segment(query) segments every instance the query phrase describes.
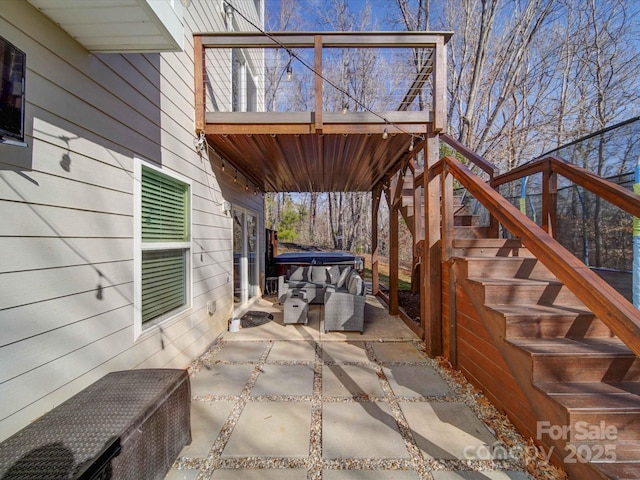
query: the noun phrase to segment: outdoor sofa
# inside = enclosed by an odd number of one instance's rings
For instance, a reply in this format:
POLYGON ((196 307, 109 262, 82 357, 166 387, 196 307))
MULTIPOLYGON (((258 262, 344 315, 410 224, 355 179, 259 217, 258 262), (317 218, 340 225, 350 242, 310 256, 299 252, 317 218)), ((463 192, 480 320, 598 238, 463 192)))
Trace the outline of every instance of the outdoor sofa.
POLYGON ((286 275, 281 275, 278 280, 278 296, 279 302, 284 303, 293 292, 303 290, 309 303, 314 304, 324 304, 324 328, 325 332, 334 330, 363 332, 364 328, 365 285, 362 278, 355 269, 347 265, 318 266, 317 265, 292 267, 286 275))

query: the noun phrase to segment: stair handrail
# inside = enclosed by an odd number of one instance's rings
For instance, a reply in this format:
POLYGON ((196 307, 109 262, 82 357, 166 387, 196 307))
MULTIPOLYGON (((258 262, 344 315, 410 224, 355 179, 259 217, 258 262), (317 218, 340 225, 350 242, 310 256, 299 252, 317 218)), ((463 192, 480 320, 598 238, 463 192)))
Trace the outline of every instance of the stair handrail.
POLYGON ((498 192, 471 171, 454 157, 448 156, 443 158, 430 168, 429 177, 451 174, 503 225, 514 235, 521 238, 524 245, 588 308, 620 338, 636 355, 640 357, 640 312, 619 293, 539 226, 520 211, 498 192))
POLYGON ((506 183, 512 182, 528 176, 547 171, 561 175, 576 184, 586 189, 610 203, 615 205, 633 216, 640 217, 640 196, 629 190, 601 177, 590 171, 553 156, 549 156, 529 164, 514 169, 493 178, 493 184, 494 188, 506 183))
POLYGON ((493 186, 493 180, 499 169, 493 164, 482 157, 456 139, 447 134, 440 134, 440 139, 446 143, 468 160, 489 175, 489 183, 493 186))

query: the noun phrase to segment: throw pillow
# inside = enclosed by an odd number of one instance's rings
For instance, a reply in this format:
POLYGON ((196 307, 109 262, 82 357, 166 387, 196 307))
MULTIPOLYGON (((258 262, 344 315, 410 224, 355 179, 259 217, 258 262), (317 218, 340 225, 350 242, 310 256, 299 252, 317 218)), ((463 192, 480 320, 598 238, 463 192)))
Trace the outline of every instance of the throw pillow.
POLYGON ((297 282, 303 281, 304 267, 296 267, 294 271, 290 274, 289 280, 294 281, 299 281, 297 282))
POLYGON ((348 290, 350 294, 355 295, 362 295, 364 286, 364 283, 361 277, 357 274, 353 274, 349 281, 349 285, 348 290))
POLYGON ((328 280, 329 284, 333 285, 337 285, 340 276, 340 272, 339 267, 340 266, 334 265, 329 268, 328 272, 328 280))
POLYGON ((347 266, 341 273, 339 277, 338 281, 336 285, 337 288, 341 288, 345 285, 347 277, 351 272, 351 267, 347 266))
POLYGON ((327 272, 328 268, 324 266, 312 266, 311 269, 311 276, 310 280, 315 283, 326 283, 328 279, 328 275, 327 272))

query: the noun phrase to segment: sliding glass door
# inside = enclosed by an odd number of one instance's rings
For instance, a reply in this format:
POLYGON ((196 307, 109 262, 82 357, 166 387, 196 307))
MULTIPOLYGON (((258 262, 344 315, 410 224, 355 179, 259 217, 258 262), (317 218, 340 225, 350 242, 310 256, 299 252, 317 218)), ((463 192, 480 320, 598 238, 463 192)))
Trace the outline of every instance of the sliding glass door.
POLYGON ((247 302, 249 299, 259 295, 259 251, 258 220, 257 216, 240 208, 233 208, 233 231, 234 281, 234 304, 237 306, 247 302))

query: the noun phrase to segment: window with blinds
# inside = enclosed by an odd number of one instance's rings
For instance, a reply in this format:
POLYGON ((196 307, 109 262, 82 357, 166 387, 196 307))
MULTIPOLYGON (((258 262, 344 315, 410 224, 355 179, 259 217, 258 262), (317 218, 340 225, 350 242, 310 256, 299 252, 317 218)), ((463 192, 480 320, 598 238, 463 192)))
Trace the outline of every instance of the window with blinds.
POLYGON ((142 165, 141 173, 140 224, 142 254, 141 259, 141 317, 142 323, 164 317, 168 314, 188 305, 189 301, 190 206, 189 185, 154 169, 142 165))

